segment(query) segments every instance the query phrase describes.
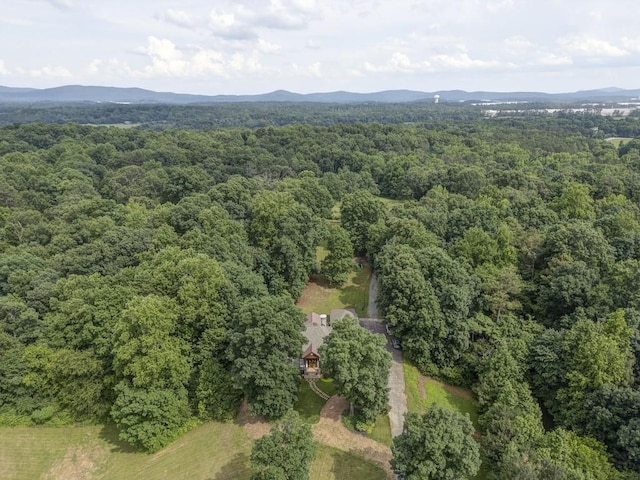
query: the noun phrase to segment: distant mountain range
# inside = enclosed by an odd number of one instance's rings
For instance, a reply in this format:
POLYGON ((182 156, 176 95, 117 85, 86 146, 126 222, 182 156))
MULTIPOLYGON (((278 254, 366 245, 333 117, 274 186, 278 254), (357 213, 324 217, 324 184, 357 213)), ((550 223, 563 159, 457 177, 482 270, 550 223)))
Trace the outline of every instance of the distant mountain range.
POLYGON ((440 102, 467 102, 471 101, 500 102, 538 102, 569 103, 593 101, 598 102, 616 102, 629 101, 640 97, 640 89, 630 90, 612 88, 553 94, 537 92, 469 92, 458 90, 427 92, 404 90, 391 90, 372 93, 357 93, 342 91, 322 93, 300 94, 282 90, 256 95, 196 95, 167 92, 158 92, 137 88, 126 88, 70 85, 45 89, 17 88, 0 86, 0 103, 76 103, 80 102, 101 103, 166 104, 189 104, 247 102, 307 102, 330 103, 389 103, 434 102, 434 96, 438 94, 440 102))

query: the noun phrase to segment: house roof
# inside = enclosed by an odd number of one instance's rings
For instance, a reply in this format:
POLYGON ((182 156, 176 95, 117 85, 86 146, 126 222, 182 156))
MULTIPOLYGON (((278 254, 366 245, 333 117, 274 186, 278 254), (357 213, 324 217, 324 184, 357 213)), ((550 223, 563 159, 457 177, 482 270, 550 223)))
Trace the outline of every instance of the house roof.
POLYGON ((324 342, 324 338, 331 333, 331 327, 327 325, 321 325, 320 319, 320 315, 316 313, 310 313, 307 318, 304 334, 308 341, 303 346, 303 357, 311 353, 318 355, 318 349, 324 342))

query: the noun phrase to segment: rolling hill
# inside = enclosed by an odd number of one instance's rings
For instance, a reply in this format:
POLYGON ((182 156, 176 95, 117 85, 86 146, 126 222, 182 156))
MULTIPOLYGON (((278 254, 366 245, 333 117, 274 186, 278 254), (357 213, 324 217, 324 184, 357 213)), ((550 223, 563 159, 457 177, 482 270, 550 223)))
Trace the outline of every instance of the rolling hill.
POLYGON ((458 90, 427 92, 407 90, 391 90, 369 93, 358 93, 343 91, 303 94, 280 90, 258 95, 197 95, 168 92, 159 92, 138 88, 125 88, 97 86, 68 85, 45 89, 19 88, 0 86, 0 103, 77 103, 81 102, 96 103, 169 104, 192 104, 246 102, 299 102, 334 103, 388 103, 433 102, 434 95, 440 95, 440 102, 493 101, 497 102, 514 101, 569 103, 589 101, 608 102, 627 101, 640 97, 640 89, 630 90, 612 88, 553 94, 538 92, 469 92, 458 90))

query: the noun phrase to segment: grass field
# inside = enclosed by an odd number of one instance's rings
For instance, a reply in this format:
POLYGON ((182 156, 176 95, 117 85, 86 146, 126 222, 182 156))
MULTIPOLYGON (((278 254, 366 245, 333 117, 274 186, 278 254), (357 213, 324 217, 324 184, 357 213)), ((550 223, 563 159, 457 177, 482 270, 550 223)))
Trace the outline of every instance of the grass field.
MULTIPOLYGON (((434 403, 441 407, 468 414, 477 432, 479 430, 477 404, 469 390, 449 385, 432 378, 421 376, 416 367, 405 361, 403 365, 405 377, 405 390, 407 397, 407 405, 409 413, 424 413, 430 405, 434 403)), ((480 471, 475 475, 474 480, 484 480, 488 474, 485 466, 481 466, 480 471)))
MULTIPOLYGON (((302 381, 299 387, 298 394, 298 399, 294 409, 299 413, 302 420, 306 423, 313 424, 318 422, 320 418, 320 413, 326 401, 311 390, 307 381, 302 381)), ((316 384, 323 391, 330 396, 335 394, 335 387, 332 381, 319 380, 316 384)))
MULTIPOLYGON (((117 480, 143 478, 149 480, 248 480, 252 473, 248 463, 252 443, 241 426, 234 424, 208 423, 192 430, 164 449, 154 454, 137 453, 123 445, 117 439, 117 431, 111 426, 71 427, 20 427, 0 429, 0 480, 31 480, 35 479, 54 480, 117 480)), ((360 457, 323 445, 319 445, 317 456, 311 467, 311 479, 334 480, 348 479, 361 480, 381 480, 385 478, 384 473, 380 468, 360 457)))
POLYGON ((0 429, 0 478, 17 480, 42 478, 47 480, 84 479, 118 480, 132 478, 144 478, 148 480, 180 479, 212 479, 216 480, 249 479, 251 475, 248 462, 252 443, 241 426, 233 424, 208 423, 192 430, 164 449, 154 454, 137 453, 119 442, 115 428, 111 426, 71 427, 25 427, 0 429))
MULTIPOLYGON (((297 304, 305 314, 313 312, 329 314, 332 309, 341 308, 354 308, 359 316, 366 317, 368 302, 368 292, 371 270, 367 262, 363 263, 363 268, 358 268, 354 259, 354 268, 350 273, 347 282, 340 288, 332 288, 325 284, 321 276, 313 275, 302 294, 297 304)), ((317 255, 318 259, 324 258, 326 249, 319 247, 317 255)))
MULTIPOLYGON (((373 431, 366 436, 371 439, 389 447, 393 444, 391 432, 390 419, 388 414, 382 414, 377 417, 373 431)), ((353 418, 348 415, 348 412, 344 412, 342 419, 342 423, 347 429, 360 434, 365 435, 365 432, 358 432, 355 427, 353 420, 353 418)))
POLYGON ((469 390, 458 387, 451 386, 432 378, 421 376, 416 367, 404 361, 404 370, 406 386, 407 403, 408 411, 412 413, 424 413, 429 406, 433 403, 441 407, 446 408, 468 414, 476 430, 479 430, 478 419, 477 404, 469 390))
POLYGON ((359 479, 366 480, 382 480, 386 479, 385 473, 380 467, 357 456, 331 447, 320 445, 317 451, 315 460, 310 469, 310 480, 355 480, 359 479))
POLYGON ((607 138, 606 140, 612 143, 617 147, 618 147, 623 143, 625 143, 631 140, 633 140, 633 138, 629 137, 610 137, 612 138, 607 138))

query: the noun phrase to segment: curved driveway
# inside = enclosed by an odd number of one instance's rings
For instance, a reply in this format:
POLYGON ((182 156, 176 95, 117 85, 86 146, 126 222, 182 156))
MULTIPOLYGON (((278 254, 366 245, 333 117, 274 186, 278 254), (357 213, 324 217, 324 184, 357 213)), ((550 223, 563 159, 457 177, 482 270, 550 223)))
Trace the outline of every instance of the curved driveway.
MULTIPOLYGON (((387 345, 387 349, 392 355, 392 364, 390 372, 388 385, 389 389, 389 399, 390 409, 389 413, 391 428, 392 437, 402 434, 404 417, 407 411, 407 407, 405 391, 405 382, 402 361, 402 355, 400 350, 394 349, 391 345, 390 339, 388 338, 387 345)), ((375 333, 379 333, 385 335, 385 330, 383 320, 378 317, 377 305, 378 287, 378 281, 374 272, 370 280, 368 309, 367 313, 369 318, 360 319, 360 324, 365 328, 375 333)))

